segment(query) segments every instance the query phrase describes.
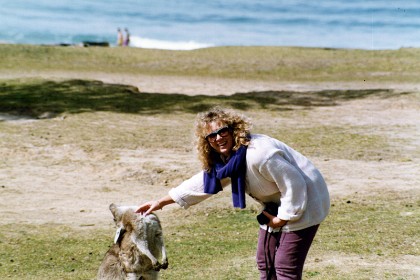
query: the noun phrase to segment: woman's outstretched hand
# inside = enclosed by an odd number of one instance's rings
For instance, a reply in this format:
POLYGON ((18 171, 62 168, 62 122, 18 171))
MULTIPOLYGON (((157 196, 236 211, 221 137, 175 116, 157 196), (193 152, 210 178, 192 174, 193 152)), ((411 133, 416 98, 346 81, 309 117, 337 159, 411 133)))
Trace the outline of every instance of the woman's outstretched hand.
POLYGON ((158 200, 153 200, 145 203, 139 206, 139 207, 136 211, 136 213, 140 213, 146 215, 147 215, 154 211, 162 209, 165 205, 171 204, 174 203, 174 200, 168 195, 158 200))
POLYGON ((159 201, 158 200, 154 200, 145 203, 139 206, 139 207, 136 211, 136 213, 139 213, 147 215, 154 211, 162 209, 162 208, 159 201))

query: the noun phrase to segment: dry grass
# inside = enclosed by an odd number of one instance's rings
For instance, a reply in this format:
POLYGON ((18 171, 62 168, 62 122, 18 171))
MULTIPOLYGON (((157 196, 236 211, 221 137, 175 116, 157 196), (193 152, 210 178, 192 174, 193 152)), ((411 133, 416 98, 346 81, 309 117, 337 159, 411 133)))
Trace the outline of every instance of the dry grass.
MULTIPOLYGON (((302 92, 282 91, 249 92, 230 96, 194 96, 140 92, 132 86, 110 84, 89 80, 62 80, 21 79, 0 81, 0 113, 15 117, 15 121, 0 121, 0 206, 2 218, 0 225, 0 279, 93 279, 102 257, 113 239, 112 217, 106 213, 108 204, 117 200, 125 202, 136 201, 163 194, 198 170, 191 142, 193 120, 197 112, 216 104, 232 107, 249 115, 254 121, 254 132, 268 134, 284 141, 316 161, 327 176, 333 196, 331 214, 322 225, 310 252, 304 274, 306 279, 418 279, 418 232, 420 202, 416 185, 419 155, 415 116, 419 97, 418 92, 403 92, 386 89, 328 90, 302 92)), ((419 73, 416 49, 372 52, 363 51, 272 48, 218 48, 189 52, 172 52, 145 50, 90 49, 0 45, 0 71, 101 71, 105 72, 217 76, 253 79, 323 81, 362 80, 368 77, 377 81, 413 82, 419 73)), ((162 272, 162 279, 255 279, 259 276, 255 266, 256 216, 259 210, 253 203, 246 211, 231 210, 229 191, 195 208, 186 211, 170 207, 159 213, 163 222, 170 263, 169 270, 162 272)))

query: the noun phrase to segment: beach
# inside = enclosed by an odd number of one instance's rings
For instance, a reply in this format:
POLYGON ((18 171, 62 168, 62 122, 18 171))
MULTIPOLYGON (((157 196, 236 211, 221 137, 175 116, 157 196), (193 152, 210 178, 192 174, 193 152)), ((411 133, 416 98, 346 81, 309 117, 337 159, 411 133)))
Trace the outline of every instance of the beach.
POLYGON ((38 2, 21 0, 5 3, 0 10, 0 17, 3 23, 0 27, 0 42, 19 44, 63 44, 78 45, 84 42, 106 42, 112 46, 117 46, 117 28, 129 29, 131 36, 130 46, 135 47, 181 50, 188 50, 216 46, 290 46, 332 48, 346 48, 376 50, 383 49, 396 49, 406 47, 420 47, 419 36, 420 22, 418 16, 420 8, 419 2, 415 0, 397 1, 361 1, 327 0, 320 3, 280 1, 263 1, 247 0, 223 2, 216 1, 204 2, 186 0, 176 4, 158 0, 152 2, 143 0, 135 1, 131 0, 95 2, 96 1, 66 0, 59 1, 45 0, 38 2))

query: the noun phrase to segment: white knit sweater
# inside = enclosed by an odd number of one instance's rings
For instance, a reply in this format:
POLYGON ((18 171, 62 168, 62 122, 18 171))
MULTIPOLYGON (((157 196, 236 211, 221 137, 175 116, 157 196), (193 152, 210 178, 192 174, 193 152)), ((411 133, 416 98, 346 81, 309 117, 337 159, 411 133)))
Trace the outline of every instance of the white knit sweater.
MULTIPOLYGON (((283 231, 297 231, 321 223, 329 212, 330 203, 328 190, 325 182, 321 174, 311 162, 301 154, 278 140, 265 135, 253 134, 247 150, 246 161, 247 166, 246 177, 246 193, 260 203, 275 202, 280 204, 277 216, 281 219, 290 221, 283 227, 283 231)), ((169 194, 173 200, 185 209, 192 205, 196 204, 213 195, 204 193, 203 172, 200 172, 184 182, 177 187, 170 190, 169 194)), ((228 186, 231 181, 225 178, 222 182, 223 187, 228 186)))

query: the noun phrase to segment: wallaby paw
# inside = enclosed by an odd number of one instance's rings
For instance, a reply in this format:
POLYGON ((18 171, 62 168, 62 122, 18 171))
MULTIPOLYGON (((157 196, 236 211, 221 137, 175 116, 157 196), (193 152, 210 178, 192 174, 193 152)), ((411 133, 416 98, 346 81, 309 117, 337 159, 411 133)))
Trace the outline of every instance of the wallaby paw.
POLYGON ((168 261, 166 259, 161 265, 161 269, 167 269, 169 264, 168 265, 168 261))
POLYGON ((161 267, 161 265, 158 261, 157 263, 153 265, 153 269, 156 271, 160 271, 161 267))

